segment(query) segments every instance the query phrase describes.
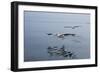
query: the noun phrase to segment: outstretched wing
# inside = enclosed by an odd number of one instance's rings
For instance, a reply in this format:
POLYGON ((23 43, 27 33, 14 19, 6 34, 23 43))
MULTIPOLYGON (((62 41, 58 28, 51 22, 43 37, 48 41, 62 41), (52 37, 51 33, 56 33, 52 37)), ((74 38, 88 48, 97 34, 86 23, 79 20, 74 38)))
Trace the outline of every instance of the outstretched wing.
POLYGON ((54 35, 51 33, 47 33, 47 35, 54 35))
POLYGON ((64 26, 64 28, 72 28, 72 26, 64 26))
POLYGON ((79 27, 81 26, 76 26, 72 27, 72 29, 74 29, 79 27))

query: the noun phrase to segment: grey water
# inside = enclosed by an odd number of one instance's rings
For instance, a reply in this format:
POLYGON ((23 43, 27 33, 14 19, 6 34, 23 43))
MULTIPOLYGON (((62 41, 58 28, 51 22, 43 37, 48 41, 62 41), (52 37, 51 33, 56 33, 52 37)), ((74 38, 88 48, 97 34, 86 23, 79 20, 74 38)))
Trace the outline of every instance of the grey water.
POLYGON ((44 61, 49 60, 47 61, 54 60, 71 60, 78 59, 76 60, 83 59, 89 59, 90 57, 90 14, 78 13, 73 13, 55 12, 51 12, 33 11, 24 11, 24 60, 25 62, 32 61, 44 61), (64 44, 64 48, 65 52, 73 52, 71 53, 75 56, 71 58, 66 57, 61 54, 59 56, 58 52, 61 53, 63 53, 60 51, 55 51, 57 50, 61 49, 61 48, 64 44), (72 35, 60 37, 56 35, 61 34, 68 34, 66 33, 75 34, 75 36, 70 36, 72 35), (52 49, 51 53, 48 49, 48 47, 51 47, 52 49), (73 28, 70 28, 75 26, 79 26, 78 28, 72 29, 73 28), (53 35, 48 35, 49 33, 53 35), (56 50, 55 49, 54 47, 56 47, 56 50), (54 55, 51 55, 52 54, 54 55))

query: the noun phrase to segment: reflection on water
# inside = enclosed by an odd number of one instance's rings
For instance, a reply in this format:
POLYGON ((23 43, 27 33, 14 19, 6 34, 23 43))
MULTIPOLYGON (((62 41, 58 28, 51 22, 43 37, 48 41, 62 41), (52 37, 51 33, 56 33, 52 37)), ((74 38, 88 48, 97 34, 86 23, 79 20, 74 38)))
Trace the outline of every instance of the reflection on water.
POLYGON ((61 56, 67 59, 72 59, 76 58, 76 56, 73 52, 65 50, 65 46, 64 45, 60 48, 56 47, 58 46, 52 47, 49 46, 47 49, 48 54, 52 57, 53 56, 57 56, 55 57, 60 56, 61 56))
MULTIPOLYGON (((50 56, 52 57, 53 56, 57 56, 55 57, 61 56, 65 58, 66 59, 75 59, 76 57, 75 53, 71 52, 73 51, 68 51, 65 46, 66 45, 62 45, 62 47, 60 48, 57 46, 52 47, 50 46, 46 49, 49 51, 47 51, 50 56)), ((65 37, 71 36, 69 37, 73 36, 71 37, 76 37, 77 35, 73 33, 57 33, 55 34, 51 33, 46 34, 50 36, 52 35, 55 36, 59 39, 61 38, 63 40, 67 38, 65 37)), ((75 29, 76 27, 80 27, 78 26, 73 26, 75 27, 67 26, 63 28, 70 28, 75 29)), ((75 40, 71 40, 77 43, 80 43, 80 41, 73 39, 75 40)))
MULTIPOLYGON (((46 49, 49 51, 47 51, 50 56, 51 57, 56 56, 57 57, 61 56, 65 58, 66 59, 76 59, 77 58, 75 54, 76 53, 72 53, 74 52, 68 50, 65 45, 64 46, 63 43, 61 47, 55 46, 51 47, 53 46, 50 46, 46 49)), ((62 41, 66 40, 66 37, 74 37, 72 38, 77 37, 77 35, 73 33, 55 33, 57 34, 50 33, 46 34, 50 36, 52 35, 53 37, 56 36, 57 38, 62 40, 62 41)), ((80 43, 80 41, 78 40, 73 39, 72 41, 76 43, 80 43)), ((77 27, 79 26, 75 26, 73 27, 69 26, 73 29, 77 27)), ((67 28, 67 27, 66 26, 66 28, 67 28)), ((69 27, 68 26, 68 28, 69 28, 69 27)), ((59 42, 59 41, 58 40, 58 42, 59 42)))

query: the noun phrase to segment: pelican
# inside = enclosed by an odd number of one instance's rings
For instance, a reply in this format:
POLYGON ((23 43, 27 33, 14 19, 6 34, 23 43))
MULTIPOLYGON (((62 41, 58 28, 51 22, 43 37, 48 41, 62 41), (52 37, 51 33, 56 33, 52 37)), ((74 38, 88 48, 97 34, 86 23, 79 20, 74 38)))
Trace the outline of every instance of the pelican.
POLYGON ((58 37, 59 38, 64 38, 66 36, 75 36, 77 34, 67 33, 57 33, 55 34, 49 33, 46 35, 53 35, 58 37))
POLYGON ((79 27, 81 26, 64 26, 64 28, 70 28, 74 29, 79 27))
POLYGON ((66 36, 75 36, 75 34, 67 33, 59 33, 55 35, 60 38, 66 36))
POLYGON ((64 38, 64 34, 62 33, 59 33, 57 34, 54 35, 60 38, 64 38))

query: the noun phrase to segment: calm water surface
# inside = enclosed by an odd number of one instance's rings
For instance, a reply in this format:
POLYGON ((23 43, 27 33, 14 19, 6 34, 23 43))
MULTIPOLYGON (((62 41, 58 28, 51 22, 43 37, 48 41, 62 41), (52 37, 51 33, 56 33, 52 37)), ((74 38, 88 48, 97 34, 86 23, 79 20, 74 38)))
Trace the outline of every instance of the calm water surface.
POLYGON ((45 12, 35 12, 25 11, 24 14, 24 60, 25 62, 30 61, 37 61, 54 60, 63 60, 72 59, 70 60, 77 59, 86 59, 90 58, 90 22, 90 16, 89 14, 85 14, 63 13, 45 12), (75 34, 75 36, 70 36, 72 35, 67 36, 63 36, 63 38, 60 38, 55 35, 60 33, 61 34, 72 33, 70 34, 75 34), (69 58, 68 56, 64 56, 69 52, 73 55, 69 58), (64 45, 64 51, 66 52, 63 52, 60 50, 64 45), (78 28, 72 29, 73 28, 70 28, 75 26, 79 26, 78 28), (51 47, 51 50, 48 49, 48 47, 51 47), (52 32, 52 35, 48 35, 49 33, 51 34, 52 32), (65 27, 67 28, 64 28, 65 27))

